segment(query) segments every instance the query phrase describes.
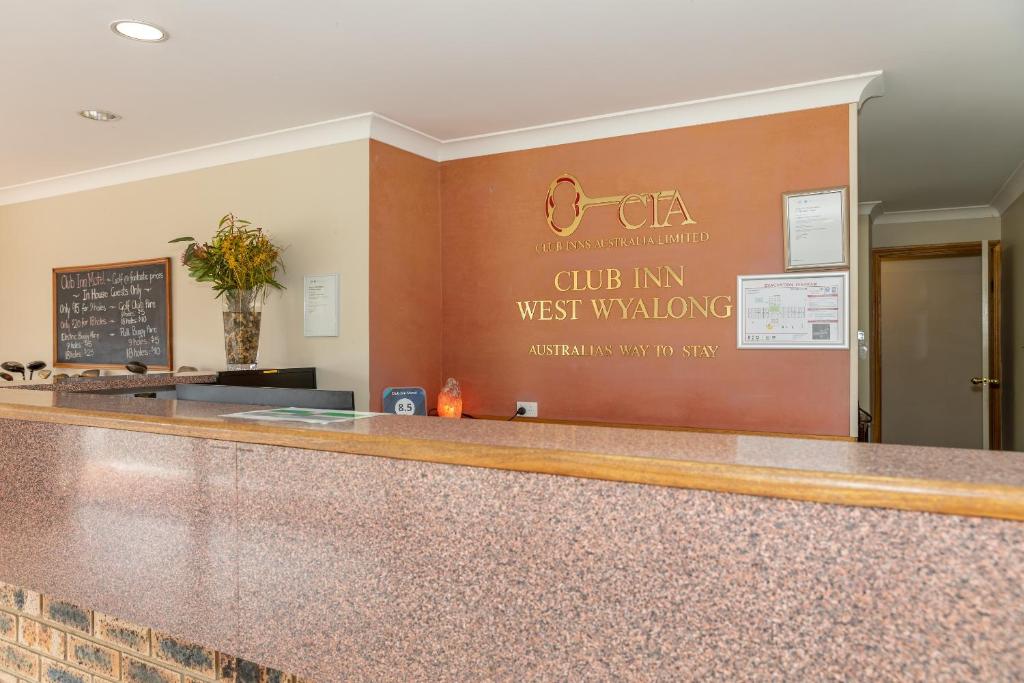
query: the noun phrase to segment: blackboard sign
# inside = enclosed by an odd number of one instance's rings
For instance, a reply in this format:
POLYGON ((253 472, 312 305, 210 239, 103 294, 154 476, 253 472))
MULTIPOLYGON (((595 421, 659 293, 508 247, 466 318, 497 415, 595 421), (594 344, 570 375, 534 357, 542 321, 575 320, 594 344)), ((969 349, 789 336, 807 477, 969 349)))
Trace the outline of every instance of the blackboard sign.
POLYGON ((147 260, 89 266, 53 268, 54 334, 54 366, 91 368, 114 367, 123 368, 129 361, 141 361, 152 369, 171 370, 173 365, 170 278, 170 258, 159 258, 147 260))

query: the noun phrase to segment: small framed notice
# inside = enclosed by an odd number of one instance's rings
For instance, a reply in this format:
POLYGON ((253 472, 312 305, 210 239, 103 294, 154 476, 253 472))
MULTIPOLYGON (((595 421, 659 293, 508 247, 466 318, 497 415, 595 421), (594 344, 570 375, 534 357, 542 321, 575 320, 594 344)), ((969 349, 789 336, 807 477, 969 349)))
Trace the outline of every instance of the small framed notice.
POLYGON ((845 187, 783 194, 784 270, 789 271, 815 269, 844 268, 849 266, 848 244, 847 191, 845 187))
POLYGON ((304 277, 304 337, 334 337, 339 336, 339 274, 330 274, 328 275, 313 275, 304 277))
POLYGON ((849 349, 848 273, 826 273, 739 276, 737 287, 738 316, 737 321, 737 346, 741 349, 765 348, 770 349, 821 348, 849 349))

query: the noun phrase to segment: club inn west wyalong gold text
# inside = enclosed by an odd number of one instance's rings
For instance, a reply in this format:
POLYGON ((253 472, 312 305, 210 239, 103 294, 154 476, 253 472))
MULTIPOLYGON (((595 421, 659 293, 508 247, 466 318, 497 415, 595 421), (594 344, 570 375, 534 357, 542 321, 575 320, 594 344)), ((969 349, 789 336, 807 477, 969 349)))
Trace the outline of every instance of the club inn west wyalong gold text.
MULTIPOLYGON (((664 296, 660 295, 597 297, 586 300, 579 298, 562 298, 522 300, 514 302, 523 321, 556 321, 577 320, 589 310, 597 320, 623 320, 654 319, 667 320, 729 318, 733 311, 732 295, 680 295, 664 296)), ((686 287, 685 266, 634 267, 627 277, 621 270, 613 267, 596 269, 558 271, 553 277, 553 288, 561 293, 596 292, 617 292, 627 286, 634 290, 660 290, 686 287)))
MULTIPOLYGON (((615 267, 593 269, 557 271, 551 283, 557 292, 571 294, 587 292, 618 294, 623 290, 638 294, 633 296, 609 296, 584 298, 562 298, 523 300, 514 302, 523 322, 575 321, 584 316, 603 321, 724 319, 732 317, 733 300, 731 295, 713 295, 673 294, 662 290, 683 289, 687 283, 685 266, 635 267, 626 273, 615 267)), ((678 348, 678 356, 674 346, 657 344, 619 344, 617 355, 612 344, 533 344, 528 351, 531 356, 587 356, 606 357, 614 355, 637 358, 656 357, 667 358, 708 359, 717 358, 718 345, 686 344, 678 348)))

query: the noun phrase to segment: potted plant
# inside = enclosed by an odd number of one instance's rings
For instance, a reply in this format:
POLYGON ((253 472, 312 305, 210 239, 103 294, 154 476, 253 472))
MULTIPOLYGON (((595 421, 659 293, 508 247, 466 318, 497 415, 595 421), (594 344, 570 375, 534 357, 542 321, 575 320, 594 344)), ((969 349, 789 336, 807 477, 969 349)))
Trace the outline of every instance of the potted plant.
POLYGON ((182 264, 186 266, 191 277, 198 281, 211 283, 217 297, 223 300, 223 321, 227 370, 256 369, 259 344, 262 306, 270 289, 283 290, 284 286, 277 280, 278 269, 285 270, 281 258, 282 250, 258 227, 229 213, 220 220, 216 233, 209 242, 199 243, 192 237, 179 237, 170 243, 189 242, 181 258, 182 264))

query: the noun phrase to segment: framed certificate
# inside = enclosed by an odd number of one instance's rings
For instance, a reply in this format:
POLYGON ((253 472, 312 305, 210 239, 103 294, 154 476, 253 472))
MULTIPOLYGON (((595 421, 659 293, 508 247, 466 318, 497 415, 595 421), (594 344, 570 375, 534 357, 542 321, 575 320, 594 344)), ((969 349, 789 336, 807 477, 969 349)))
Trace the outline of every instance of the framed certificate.
POLYGON ((814 269, 842 268, 849 267, 847 187, 825 189, 783 194, 783 218, 785 257, 784 268, 787 272, 814 269))
POLYGON ((823 348, 849 349, 848 272, 794 274, 739 276, 737 280, 737 347, 741 349, 763 348, 768 349, 823 348))

